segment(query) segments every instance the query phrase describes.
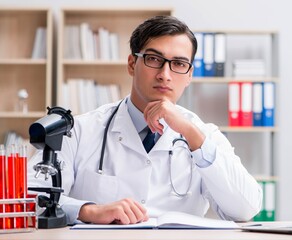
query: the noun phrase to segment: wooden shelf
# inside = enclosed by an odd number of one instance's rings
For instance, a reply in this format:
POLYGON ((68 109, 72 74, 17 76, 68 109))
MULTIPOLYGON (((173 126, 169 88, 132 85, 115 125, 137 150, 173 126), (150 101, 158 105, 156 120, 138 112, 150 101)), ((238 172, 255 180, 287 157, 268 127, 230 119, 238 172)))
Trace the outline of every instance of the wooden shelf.
POLYGON ((260 133, 269 132, 267 133, 273 132, 277 132, 278 130, 278 128, 276 127, 234 127, 224 126, 220 126, 219 129, 223 132, 233 132, 242 133, 246 133, 250 132, 251 133, 260 133))
POLYGON ((127 61, 126 60, 112 61, 93 60, 69 60, 65 59, 64 61, 63 59, 63 64, 66 65, 99 65, 104 66, 102 65, 117 66, 125 66, 127 65, 127 61))
POLYGON ((239 29, 197 29, 194 31, 198 32, 209 33, 224 33, 230 35, 249 35, 253 36, 258 35, 274 35, 278 34, 278 31, 274 29, 267 30, 263 30, 253 29, 255 30, 248 29, 244 30, 244 29, 237 30, 239 29))
POLYGON ((0 59, 0 65, 43 65, 47 64, 47 59, 32 59, 28 58, 30 59, 0 59))
POLYGON ((24 138, 28 138, 28 129, 31 123, 46 114, 46 107, 51 105, 52 101, 52 41, 53 29, 52 13, 49 8, 0 8, 0 89, 2 89, 0 97, 0 145, 4 140, 5 134, 10 131, 15 132, 24 138), (46 47, 45 51, 46 55, 46 59, 31 59, 34 46, 35 37, 38 27, 46 28, 46 47), (29 112, 27 114, 13 111, 17 109, 18 101, 18 91, 21 89, 26 89, 28 93, 27 103, 29 112))
POLYGON ((30 112, 26 113, 18 112, 0 112, 0 118, 40 118, 46 115, 46 112, 44 111, 40 112, 30 112))
POLYGON ((192 83, 202 83, 200 84, 209 83, 215 83, 213 84, 220 83, 239 82, 278 82, 280 78, 274 77, 236 77, 195 77, 192 79, 192 83))

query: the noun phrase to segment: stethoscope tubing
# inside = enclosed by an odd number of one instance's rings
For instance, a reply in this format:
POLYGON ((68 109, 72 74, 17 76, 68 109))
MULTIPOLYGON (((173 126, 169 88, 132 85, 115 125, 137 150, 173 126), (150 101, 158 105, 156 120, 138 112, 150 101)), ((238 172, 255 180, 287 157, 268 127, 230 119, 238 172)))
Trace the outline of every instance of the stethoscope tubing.
MULTIPOLYGON (((103 173, 103 164, 105 149, 107 139, 108 131, 108 130, 113 118, 116 114, 120 106, 124 99, 122 99, 116 107, 110 116, 107 122, 104 132, 102 144, 100 159, 98 171, 99 175, 103 173)), ((180 197, 184 197, 190 194, 190 190, 192 179, 193 174, 192 167, 192 163, 191 161, 190 167, 190 171, 191 171, 190 175, 189 184, 185 193, 181 193, 177 191, 174 185, 172 178, 172 168, 171 170, 173 150, 170 150, 169 153, 169 167, 170 181, 172 189, 176 196, 180 197)), ((187 141, 182 136, 179 138, 175 138, 172 142, 172 147, 174 147, 175 143, 178 141, 183 141, 187 146, 188 151, 190 152, 189 146, 187 141)), ((192 155, 190 154, 191 157, 190 157, 192 160, 192 155)))
POLYGON ((117 112, 123 100, 121 100, 110 116, 108 120, 105 128, 103 137, 101 153, 98 172, 100 174, 104 173, 103 172, 103 164, 105 149, 105 147, 107 139, 107 135, 110 124, 113 118, 117 112))

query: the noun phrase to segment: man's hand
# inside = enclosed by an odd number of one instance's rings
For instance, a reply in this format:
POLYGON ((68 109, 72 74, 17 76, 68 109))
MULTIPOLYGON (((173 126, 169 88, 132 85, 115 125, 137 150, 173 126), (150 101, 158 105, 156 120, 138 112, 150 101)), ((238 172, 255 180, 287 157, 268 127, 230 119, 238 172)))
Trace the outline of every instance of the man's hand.
POLYGON ((141 205, 137 202, 131 199, 127 198, 113 203, 104 205, 88 204, 83 205, 80 210, 78 220, 85 222, 100 224, 108 224, 112 223, 123 224, 132 224, 149 220, 146 209, 141 205))
POLYGON ((164 100, 160 100, 149 102, 144 110, 144 117, 148 125, 152 132, 158 132, 161 136, 163 133, 163 125, 159 121, 162 117, 170 128, 177 132, 181 134, 185 137, 189 144, 190 149, 193 150, 200 148, 205 138, 205 137, 197 127, 188 120, 180 113, 172 102, 167 99, 162 99, 164 100))

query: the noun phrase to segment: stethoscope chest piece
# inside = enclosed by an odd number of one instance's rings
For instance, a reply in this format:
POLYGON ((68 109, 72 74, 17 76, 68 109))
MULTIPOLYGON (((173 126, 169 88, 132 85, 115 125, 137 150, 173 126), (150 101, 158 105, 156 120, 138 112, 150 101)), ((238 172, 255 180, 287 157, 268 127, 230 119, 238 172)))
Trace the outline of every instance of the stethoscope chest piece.
MULTIPOLYGON (((172 146, 170 151, 169 152, 169 170, 170 180, 172 191, 173 194, 178 197, 185 197, 191 195, 190 189, 192 181, 193 171, 193 158, 187 141, 181 136, 180 138, 175 138, 172 142, 172 146), (186 190, 181 192, 177 190, 177 186, 175 186, 173 179, 173 177, 174 169, 178 167, 179 160, 180 161, 184 161, 182 160, 187 159, 189 166, 189 179, 188 184, 186 188, 186 190)), ((180 166, 184 163, 180 162, 180 166)))

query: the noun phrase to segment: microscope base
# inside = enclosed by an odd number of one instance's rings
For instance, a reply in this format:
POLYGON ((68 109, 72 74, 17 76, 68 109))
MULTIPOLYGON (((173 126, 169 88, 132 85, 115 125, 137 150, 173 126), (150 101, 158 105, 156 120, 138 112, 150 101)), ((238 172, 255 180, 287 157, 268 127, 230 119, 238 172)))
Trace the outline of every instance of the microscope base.
POLYGON ((46 216, 47 209, 45 212, 38 216, 38 228, 41 229, 45 229, 58 228, 65 227, 67 226, 66 215, 61 208, 56 208, 56 216, 46 216))

